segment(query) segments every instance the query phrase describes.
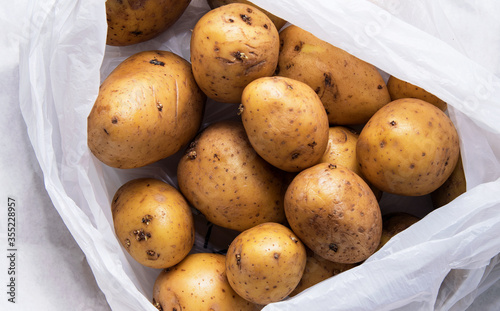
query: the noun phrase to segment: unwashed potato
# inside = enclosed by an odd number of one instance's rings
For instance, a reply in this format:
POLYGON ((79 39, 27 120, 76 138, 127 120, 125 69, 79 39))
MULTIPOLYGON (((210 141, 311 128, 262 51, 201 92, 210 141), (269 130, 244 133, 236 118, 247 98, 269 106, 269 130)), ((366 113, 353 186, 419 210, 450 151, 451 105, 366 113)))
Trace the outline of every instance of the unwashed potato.
POLYGON ((367 183, 359 176, 350 170, 341 166, 327 163, 320 163, 299 173, 289 186, 285 195, 285 212, 289 225, 305 245, 318 255, 330 261, 349 264, 361 262, 373 254, 379 244, 382 230, 382 221, 381 212, 376 198, 367 183))
POLYGON ((306 262, 306 250, 304 246, 294 233, 288 228, 280 224, 274 223, 264 223, 243 232, 237 236, 229 246, 226 256, 226 265, 227 277, 232 288, 241 296, 247 300, 262 305, 279 301, 287 297, 298 284, 303 274, 306 262))
POLYGON ((174 154, 189 142, 196 134, 201 124, 206 98, 197 85, 192 75, 190 64, 178 55, 165 51, 144 51, 131 56, 118 65, 101 84, 97 98, 87 120, 88 140, 89 149, 101 161, 109 166, 117 168, 135 168, 147 165, 174 154))
POLYGON ((201 17, 193 29, 190 48, 194 77, 205 94, 215 101, 227 103, 240 103, 242 92, 246 85, 257 78, 273 75, 278 61, 279 47, 279 34, 273 22, 262 12, 251 5, 239 3, 232 3, 211 10, 201 17))
POLYGON ((235 292, 227 281, 224 255, 207 253, 197 253, 188 255, 184 260, 177 265, 171 268, 163 270, 158 276, 154 284, 153 291, 153 305, 160 310, 168 310, 189 311, 193 310, 200 311, 210 310, 245 311, 260 310, 258 306, 244 299, 235 292))
POLYGON ((382 217, 383 229, 381 239, 378 249, 382 248, 389 240, 399 233, 405 230, 420 220, 420 218, 410 214, 403 212, 397 212, 393 213, 387 214, 382 217))
POLYGON ((332 45, 316 37, 312 34, 296 26, 291 25, 280 32, 280 50, 277 75, 283 76, 299 80, 309 85, 318 95, 327 111, 330 124, 345 125, 364 124, 380 108, 391 101, 390 96, 383 78, 375 66, 361 60, 343 50, 332 45))
POLYGON ((316 93, 307 85, 299 81, 284 77, 264 77, 251 82, 243 91, 240 109, 242 121, 251 144, 257 153, 269 163, 287 172, 297 172, 318 163, 325 151, 328 143, 328 132, 329 128, 328 119, 324 108, 316 93))
POLYGON ((357 145, 357 157, 363 176, 377 188, 388 193, 410 196, 419 196, 428 194, 440 187, 450 176, 458 160, 459 150, 459 140, 457 132, 452 122, 444 112, 430 103, 415 98, 407 98, 393 101, 379 110, 369 121, 361 131, 357 145))
MULTIPOLYGON (((343 126, 334 126, 329 128, 328 145, 323 156, 319 162, 337 164, 346 167, 364 179, 356 157, 356 147, 359 134, 353 130, 343 126)), ((380 200, 383 193, 368 182, 378 201, 380 200)))
POLYGON ((106 15, 108 26, 106 44, 114 46, 125 46, 135 44, 149 40, 157 36, 165 31, 177 21, 189 5, 192 0, 106 0, 106 15))
POLYGON ((307 248, 307 255, 306 266, 302 278, 297 286, 289 295, 290 297, 294 296, 308 288, 321 282, 327 279, 357 266, 357 264, 345 264, 333 262, 325 259, 319 256, 307 248))
POLYGON ((249 1, 245 0, 207 0, 207 1, 209 5, 212 9, 225 5, 232 3, 242 3, 252 5, 259 9, 269 17, 275 25, 278 31, 288 22, 285 20, 257 6, 249 1))
POLYGON ((281 172, 262 159, 251 146, 241 122, 231 121, 219 121, 210 125, 201 132, 190 145, 185 154, 178 163, 177 177, 180 190, 191 203, 196 208, 211 222, 222 227, 242 231, 264 222, 284 222, 283 197, 286 190, 285 177, 281 172))
POLYGON ((431 199, 433 203, 434 208, 438 208, 443 206, 449 203, 462 194, 466 192, 466 180, 463 165, 462 159, 459 155, 458 161, 453 171, 448 179, 437 189, 431 193, 431 199))
POLYGON ((193 217, 190 207, 180 192, 165 182, 156 179, 146 178, 139 178, 127 182, 118 189, 114 196, 111 206, 115 232, 121 244, 134 259, 145 266, 158 269, 171 267, 179 262, 189 253, 193 246, 195 237, 193 217))
POLYGON ((428 102, 434 105, 443 111, 447 110, 447 103, 440 99, 436 96, 429 92, 417 86, 405 81, 399 79, 393 76, 390 76, 387 82, 387 87, 392 100, 404 98, 415 98, 423 100, 428 102))

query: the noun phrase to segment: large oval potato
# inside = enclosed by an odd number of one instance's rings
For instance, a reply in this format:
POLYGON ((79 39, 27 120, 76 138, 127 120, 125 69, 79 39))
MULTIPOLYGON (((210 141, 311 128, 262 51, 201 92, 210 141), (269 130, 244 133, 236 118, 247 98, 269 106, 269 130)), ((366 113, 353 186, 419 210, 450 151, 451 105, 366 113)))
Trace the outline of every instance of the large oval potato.
POLYGON ((114 46, 125 46, 140 43, 152 39, 165 31, 177 21, 189 5, 191 0, 108 0, 105 2, 106 8, 106 15, 108 27, 107 33, 106 44, 114 46))
POLYGON ((183 310, 187 311, 192 310, 211 310, 244 311, 259 310, 258 306, 244 299, 235 292, 229 284, 226 276, 225 255, 206 253, 189 254, 182 262, 171 268, 163 270, 158 276, 154 284, 153 291, 153 305, 160 310, 183 310))
POLYGON ((363 179, 350 170, 344 167, 327 163, 320 163, 299 173, 289 186, 285 195, 285 213, 290 227, 307 247, 320 256, 330 261, 349 264, 358 263, 366 259, 375 252, 380 241, 382 229, 382 221, 381 212, 376 198, 369 186, 363 179))
POLYGON ((226 268, 228 281, 232 288, 241 296, 247 300, 262 305, 279 301, 287 297, 297 285, 303 274, 306 262, 306 250, 303 244, 289 228, 277 223, 264 223, 249 229, 238 235, 229 246, 226 256, 226 268))
POLYGON ((146 178, 138 178, 130 181, 121 186, 114 195, 111 207, 115 232, 121 244, 134 259, 145 266, 158 269, 170 267, 178 263, 189 253, 193 246, 195 236, 193 216, 190 207, 180 192, 165 182, 156 179, 146 178))
POLYGON ((357 158, 362 172, 366 179, 379 189, 383 191, 395 194, 411 196, 419 196, 429 194, 443 184, 451 174, 458 160, 459 150, 459 143, 458 134, 452 122, 445 113, 435 106, 422 100, 411 98, 407 98, 394 101, 378 110, 361 131, 357 145, 357 158))
POLYGON ((227 103, 240 103, 242 92, 246 85, 257 78, 273 75, 278 61, 279 47, 279 34, 273 22, 262 12, 251 5, 239 3, 232 3, 209 11, 198 21, 193 30, 191 40, 191 59, 194 77, 205 94, 215 101, 227 103))
POLYGON ((327 111, 330 124, 345 125, 364 124, 380 108, 391 101, 390 96, 383 78, 375 66, 361 60, 343 50, 332 45, 316 37, 312 34, 296 26, 291 25, 280 32, 280 50, 277 75, 288 77, 301 81, 309 85, 318 95, 327 111))
POLYGON ((393 76, 389 76, 387 83, 387 87, 392 100, 404 98, 415 98, 423 100, 430 103, 434 105, 443 111, 447 110, 447 103, 431 93, 421 88, 406 81, 404 81, 393 76))
POLYGON ((282 172, 270 165, 259 156, 251 146, 242 124, 235 121, 219 121, 205 128, 194 140, 178 164, 177 177, 180 190, 191 203, 196 208, 210 221, 219 226, 235 230, 242 231, 264 222, 284 222, 283 198, 286 187, 284 183, 285 176, 282 172))
POLYGON ((109 166, 117 168, 134 168, 147 165, 174 154, 189 142, 196 134, 201 124, 206 98, 197 85, 192 75, 190 64, 178 55, 164 51, 144 51, 131 56, 118 65, 101 84, 96 101, 88 117, 88 146, 92 153, 101 161, 109 166))
POLYGON ((214 9, 218 7, 232 3, 242 3, 252 5, 267 15, 275 25, 278 31, 287 23, 287 21, 267 11, 262 9, 261 7, 257 6, 249 1, 245 0, 207 0, 208 3, 211 8, 214 9))
POLYGON ((242 121, 252 146, 260 156, 273 165, 285 171, 296 172, 316 164, 324 154, 328 143, 328 134, 329 128, 328 119, 324 108, 316 93, 307 85, 299 81, 284 77, 265 77, 253 81, 244 89, 240 109, 242 121))

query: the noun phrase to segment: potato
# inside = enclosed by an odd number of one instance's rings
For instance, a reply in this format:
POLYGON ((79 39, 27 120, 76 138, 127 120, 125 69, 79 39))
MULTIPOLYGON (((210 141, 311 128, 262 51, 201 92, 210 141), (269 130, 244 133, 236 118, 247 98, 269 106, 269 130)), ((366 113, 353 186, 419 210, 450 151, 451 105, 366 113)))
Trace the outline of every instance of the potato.
POLYGON ((241 296, 247 300, 262 305, 279 301, 288 296, 297 285, 303 274, 306 262, 306 251, 303 244, 289 228, 277 223, 264 223, 243 232, 237 236, 229 246, 226 256, 226 268, 228 281, 232 288, 241 296))
POLYGON ((177 21, 189 5, 191 0, 108 0, 105 2, 106 8, 106 15, 108 27, 107 33, 106 44, 114 46, 125 46, 140 43, 152 39, 165 31, 177 21))
POLYGON ((197 136, 178 163, 177 177, 180 190, 194 207, 198 209, 210 222, 222 227, 242 231, 261 223, 268 222, 283 222, 285 219, 283 207, 283 197, 286 190, 283 173, 262 159, 253 149, 250 144, 241 122, 233 121, 219 121, 210 125, 197 136))
MULTIPOLYGON (((356 156, 356 146, 359 135, 353 130, 343 126, 334 126, 329 128, 328 143, 327 148, 323 156, 319 162, 337 164, 346 167, 367 181, 364 177, 359 166, 356 156)), ((378 200, 380 200, 383 193, 368 182, 369 185, 378 200)))
POLYGON ((461 156, 459 156, 458 161, 455 167, 450 176, 441 186, 431 193, 431 199, 433 203, 434 208, 438 208, 443 206, 449 203, 462 194, 466 192, 466 180, 464 171, 461 156))
POLYGON ((302 278, 297 286, 289 295, 290 297, 294 296, 308 288, 321 282, 329 278, 339 274, 352 268, 358 265, 354 264, 345 264, 333 262, 325 259, 319 256, 310 250, 311 249, 306 248, 307 252, 307 256, 305 269, 302 278))
POLYGON ((387 87, 392 100, 404 98, 415 98, 423 100, 428 102, 434 105, 443 111, 447 110, 447 103, 440 99, 436 96, 417 86, 405 81, 399 79, 393 76, 390 76, 387 82, 387 87))
POLYGON ((259 155, 274 166, 288 172, 297 172, 318 163, 325 151, 328 144, 328 133, 329 127, 327 115, 316 93, 307 85, 299 81, 283 77, 265 77, 253 81, 244 89, 240 109, 242 121, 252 146, 259 155))
POLYGON ((244 311, 259 310, 258 306, 242 298, 232 289, 227 280, 224 255, 207 253, 198 253, 188 255, 184 260, 177 265, 171 268, 163 270, 158 276, 154 284, 153 291, 153 305, 160 310, 172 310, 185 311, 198 310, 202 311, 209 310, 219 310, 244 311))
POLYGON ((380 241, 382 226, 381 212, 377 200, 372 191, 365 181, 352 171, 344 167, 327 163, 320 163, 299 173, 289 186, 285 195, 285 213, 290 227, 306 246, 321 257, 334 262, 350 264, 361 262, 374 253, 380 241))
POLYGON ((189 142, 196 134, 201 124, 206 98, 196 84, 191 72, 191 65, 178 55, 164 51, 144 51, 131 56, 118 65, 101 84, 96 101, 88 117, 88 147, 98 159, 109 166, 117 168, 135 168, 147 165, 174 154, 189 142))
POLYGON ((225 5, 232 3, 242 3, 255 6, 256 8, 260 10, 268 16, 275 25, 278 31, 288 22, 285 20, 257 6, 249 1, 245 0, 207 0, 207 1, 209 5, 212 9, 225 5))
POLYGON ((114 227, 117 238, 130 255, 138 262, 145 266, 158 269, 170 267, 178 263, 189 253, 193 246, 195 236, 193 216, 190 207, 179 191, 163 181, 149 178, 138 178, 130 181, 121 186, 115 193, 111 205, 114 227))
POLYGON ((378 249, 382 248, 389 240, 399 233, 405 230, 420 220, 420 218, 410 214, 403 212, 392 212, 394 213, 387 214, 382 217, 383 228, 382 233, 381 240, 378 249))
POLYGON ((194 77, 205 94, 215 101, 227 103, 240 103, 242 92, 246 85, 257 78, 273 75, 278 61, 279 47, 279 34, 273 22, 262 12, 251 5, 239 3, 232 3, 212 10, 205 14, 196 24, 192 33, 190 49, 194 77))
POLYGON ((384 80, 375 66, 361 60, 343 50, 336 47, 316 37, 312 34, 296 26, 291 25, 280 32, 280 51, 277 71, 277 75, 292 78, 308 84, 318 95, 327 111, 330 124, 339 125, 345 125, 364 124, 380 108, 391 100, 384 80))
POLYGON ((433 105, 419 99, 407 98, 393 101, 379 110, 369 121, 360 133, 357 145, 357 158, 364 176, 377 188, 390 193, 409 196, 419 196, 429 194, 443 184, 451 174, 458 160, 459 146, 458 134, 452 122, 445 113, 433 105))

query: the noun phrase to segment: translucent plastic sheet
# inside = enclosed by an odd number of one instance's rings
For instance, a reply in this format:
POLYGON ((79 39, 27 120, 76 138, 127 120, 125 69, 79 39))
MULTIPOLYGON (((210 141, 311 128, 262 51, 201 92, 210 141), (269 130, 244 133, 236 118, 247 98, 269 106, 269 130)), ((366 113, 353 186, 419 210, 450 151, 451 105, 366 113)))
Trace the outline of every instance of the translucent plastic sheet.
MULTIPOLYGON (((254 0, 256 4, 373 64, 383 71, 421 86, 448 102, 450 115, 459 132, 468 191, 451 203, 429 214, 415 225, 398 235, 362 265, 327 280, 289 300, 266 306, 267 310, 463 310, 486 288, 500 278, 498 254, 500 250, 500 98, 500 22, 497 17, 500 10, 499 1, 454 1, 450 0, 409 2, 398 1, 328 0, 303 1, 293 0, 272 1, 254 0)), ((141 266, 128 256, 115 238, 109 205, 114 192, 128 179, 146 176, 159 178, 176 185, 175 170, 178 154, 142 169, 118 170, 107 167, 92 156, 86 145, 86 119, 97 95, 99 84, 118 63, 135 52, 152 49, 169 50, 189 60, 190 29, 209 8, 205 1, 194 0, 175 26, 154 40, 133 46, 120 48, 105 46, 106 24, 104 1, 35 1, 30 2, 29 38, 20 48, 20 91, 21 107, 31 141, 44 175, 46 188, 56 208, 85 254, 100 287, 113 310, 156 310, 150 303, 153 282, 159 271, 141 266)), ((222 251, 229 241, 217 237, 231 237, 223 229, 209 226, 198 214, 196 251, 222 251), (211 232, 210 241, 205 240, 206 232, 211 232)), ((215 120, 237 118, 235 106, 208 101, 204 125, 215 120)))

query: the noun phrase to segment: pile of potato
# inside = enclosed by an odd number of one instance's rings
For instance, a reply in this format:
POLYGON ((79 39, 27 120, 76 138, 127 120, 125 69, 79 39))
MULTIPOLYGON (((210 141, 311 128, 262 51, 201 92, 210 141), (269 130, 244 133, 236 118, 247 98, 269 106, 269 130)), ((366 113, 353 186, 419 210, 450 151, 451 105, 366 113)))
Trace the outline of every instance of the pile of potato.
MULTIPOLYGON (((121 186, 110 203, 117 239, 134 259, 145 266, 162 270, 155 283, 152 303, 160 310, 253 310, 296 294, 321 281, 361 264, 395 235, 420 219, 412 215, 400 213, 383 216, 379 203, 383 193, 405 196, 431 195, 438 208, 465 191, 465 181, 459 155, 459 140, 454 125, 445 113, 447 104, 423 89, 392 77, 386 82, 377 68, 293 25, 283 26, 286 22, 244 1, 208 1, 212 9, 199 20, 192 32, 190 62, 168 51, 142 51, 123 61, 102 83, 97 100, 88 117, 88 145, 94 156, 107 165, 119 169, 139 168, 169 157, 181 150, 186 150, 177 165, 177 185, 146 177, 132 180, 121 186), (213 225, 236 231, 237 235, 228 246, 226 254, 198 253, 192 251, 195 238, 193 211, 199 212, 213 225), (208 98, 221 103, 231 103, 238 107, 238 120, 220 120, 201 128, 208 98)), ((179 18, 190 1, 160 1, 168 9, 163 23, 138 22, 126 32, 117 20, 126 13, 137 20, 150 22, 146 8, 133 8, 152 2, 108 1, 108 44, 124 45, 142 42, 162 32, 179 18)))

